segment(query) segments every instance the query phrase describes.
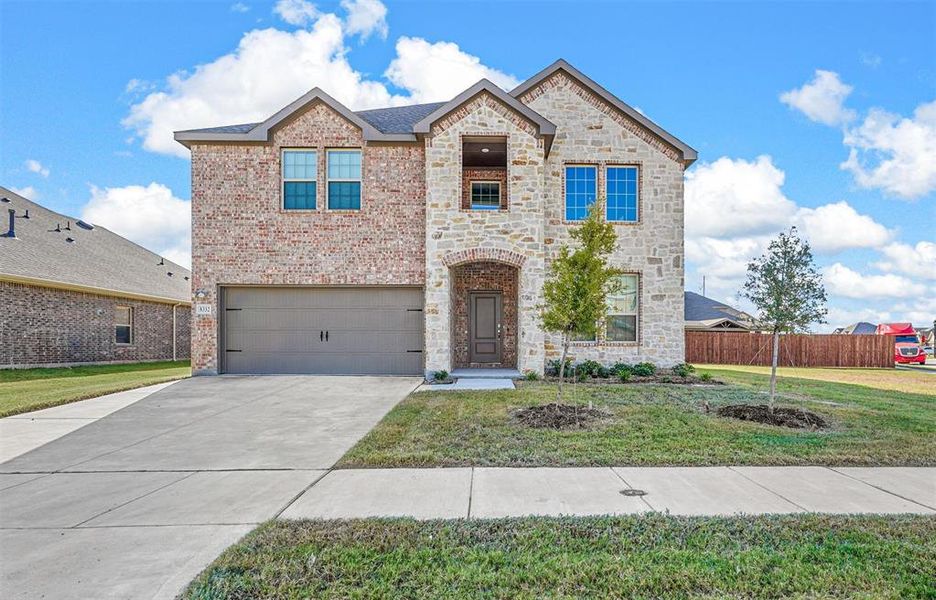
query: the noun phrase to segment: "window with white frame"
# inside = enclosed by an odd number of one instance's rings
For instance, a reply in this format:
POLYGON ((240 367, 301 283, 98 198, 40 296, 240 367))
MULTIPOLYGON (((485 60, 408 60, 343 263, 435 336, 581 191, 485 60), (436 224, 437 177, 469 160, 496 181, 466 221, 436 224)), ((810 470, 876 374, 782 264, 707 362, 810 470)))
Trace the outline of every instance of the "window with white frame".
POLYGON ((327 150, 327 208, 334 210, 359 210, 361 206, 361 151, 357 149, 327 150))
POLYGON ((287 210, 314 210, 316 206, 317 172, 317 154, 314 150, 288 149, 282 152, 282 172, 283 208, 287 210))
POLYGON ((608 297, 608 312, 605 336, 607 341, 637 342, 637 333, 639 310, 639 276, 635 274, 619 275, 620 287, 616 293, 608 297))
POLYGON ((593 165, 567 165, 565 169, 565 221, 583 220, 587 217, 589 208, 596 201, 597 167, 593 165))
POLYGON ((497 181, 471 181, 471 209, 476 210, 496 210, 500 208, 501 202, 501 184, 497 181))
POLYGON ((606 212, 607 220, 621 222, 636 222, 638 218, 638 166, 607 166, 606 171, 606 197, 607 201, 606 212))
POLYGON ((132 307, 122 306, 115 307, 115 343, 127 345, 132 344, 133 311, 132 307))

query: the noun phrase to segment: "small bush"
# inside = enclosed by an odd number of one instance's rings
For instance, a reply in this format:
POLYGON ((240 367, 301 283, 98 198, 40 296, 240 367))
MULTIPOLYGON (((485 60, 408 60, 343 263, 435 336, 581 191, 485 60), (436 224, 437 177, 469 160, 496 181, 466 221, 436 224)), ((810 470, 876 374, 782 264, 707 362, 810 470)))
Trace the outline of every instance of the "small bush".
POLYGON ((629 376, 632 373, 633 369, 632 365, 626 363, 618 362, 613 365, 610 369, 612 374, 619 377, 622 372, 627 372, 629 376))
POLYGON ((642 362, 637 364, 633 368, 633 374, 637 376, 641 376, 646 377, 653 376, 656 372, 656 367, 653 363, 649 362, 642 362))
POLYGON ((602 366, 599 362, 592 360, 586 360, 576 366, 576 373, 584 372, 588 376, 595 377, 599 377, 599 372, 602 366))
POLYGON ((673 374, 680 377, 687 377, 692 374, 695 370, 694 366, 688 363, 681 363, 676 365, 671 369, 673 374))
POLYGON ((580 382, 583 382, 591 377, 590 371, 585 363, 576 364, 573 368, 573 374, 575 379, 580 382))
POLYGON ((528 369, 523 372, 524 379, 528 381, 536 381, 540 379, 539 374, 535 371, 531 369, 528 369))
POLYGON ((617 377, 621 383, 625 383, 629 381, 632 376, 632 372, 630 368, 622 369, 616 372, 617 377))
POLYGON ((434 381, 439 382, 446 381, 449 377, 449 373, 445 370, 441 370, 433 372, 433 377, 434 381))
MULTIPOLYGON (((547 361, 545 372, 549 376, 558 377, 560 374, 560 368, 561 362, 558 358, 547 361)), ((565 362, 566 366, 565 370, 567 375, 571 372, 572 358, 567 358, 565 362)))
POLYGON ((701 381, 705 382, 709 382, 712 381, 713 377, 710 373, 702 373, 700 376, 701 381))
POLYGON ((604 366, 600 366, 597 372, 597 377, 603 379, 607 379, 611 376, 611 372, 609 368, 604 366))

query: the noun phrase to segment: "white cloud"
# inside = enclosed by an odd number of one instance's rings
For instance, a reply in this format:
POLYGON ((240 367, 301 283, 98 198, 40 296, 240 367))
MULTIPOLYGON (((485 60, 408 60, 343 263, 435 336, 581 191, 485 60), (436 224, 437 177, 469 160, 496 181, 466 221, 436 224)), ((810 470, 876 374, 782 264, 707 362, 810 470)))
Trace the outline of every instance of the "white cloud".
POLYGON ((273 11, 289 24, 303 27, 315 21, 321 14, 313 4, 304 0, 279 0, 275 5, 273 11))
POLYGON ((342 0, 341 5, 348 13, 346 20, 346 31, 348 35, 360 35, 362 42, 368 38, 371 34, 376 33, 383 39, 387 38, 389 31, 386 19, 387 7, 379 0, 342 0))
POLYGON ((81 219, 105 227, 185 267, 189 267, 191 263, 191 235, 190 202, 175 197, 170 189, 164 185, 155 182, 145 187, 136 185, 114 188, 99 188, 91 185, 91 198, 83 208, 81 219))
POLYGON ((462 51, 457 44, 448 42, 431 43, 421 38, 409 37, 400 37, 396 44, 397 57, 390 63, 385 75, 393 84, 409 91, 412 101, 422 103, 449 100, 481 79, 485 77, 501 88, 510 89, 519 84, 519 80, 498 70, 483 65, 479 58, 462 51))
POLYGON ((816 69, 814 80, 798 88, 780 94, 780 101, 802 112, 811 120, 828 125, 837 125, 845 123, 853 119, 855 115, 854 111, 846 108, 842 105, 852 91, 853 87, 843 83, 835 72, 816 69))
POLYGON ((793 220, 809 241, 813 250, 819 253, 831 254, 854 248, 881 248, 893 238, 894 233, 867 215, 860 214, 844 200, 814 208, 800 208, 793 220))
POLYGON ((236 2, 230 6, 230 11, 240 13, 245 13, 249 11, 250 7, 246 4, 242 2, 236 2))
POLYGON ((877 188, 896 196, 909 199, 920 197, 936 190, 936 100, 916 107, 913 118, 904 118, 879 108, 871 109, 861 124, 845 131, 844 143, 851 148, 848 158, 840 167, 852 173, 859 185, 866 188, 877 188))
MULTIPOLYGON (((920 241, 913 246, 903 243, 892 243, 882 249, 884 260, 874 263, 875 267, 888 272, 900 272, 913 277, 936 280, 936 243, 928 241, 920 241)), ((936 308, 936 300, 933 307, 936 308)))
POLYGON ((147 150, 184 157, 188 157, 188 151, 173 140, 172 131, 263 120, 317 85, 353 110, 449 99, 485 76, 504 88, 516 85, 517 79, 482 64, 478 58, 460 50, 457 45, 444 42, 430 43, 418 38, 400 38, 396 44, 397 55, 386 72, 389 80, 406 91, 408 95, 392 94, 384 82, 367 79, 349 64, 345 42, 349 33, 380 32, 385 22, 375 17, 379 12, 374 0, 357 1, 347 4, 349 14, 347 22, 332 13, 318 13, 311 28, 287 31, 272 28, 250 31, 243 36, 236 50, 188 71, 169 76, 164 89, 153 91, 132 106, 122 123, 135 132, 147 150))
POLYGON ((14 187, 10 187, 11 191, 18 195, 26 198, 30 200, 35 201, 39 198, 39 194, 35 188, 31 186, 27 186, 20 188, 14 187))
POLYGON ((871 68, 875 69, 881 65, 883 61, 881 56, 875 53, 867 52, 862 52, 860 57, 862 64, 871 68))
POLYGON ((901 276, 892 274, 874 275, 866 275, 853 270, 840 263, 834 263, 823 271, 825 285, 829 293, 849 298, 861 299, 876 298, 912 298, 926 293, 926 286, 901 276))
POLYGON ((781 188, 785 178, 784 172, 776 167, 769 156, 760 156, 752 162, 722 157, 712 163, 700 164, 686 174, 685 195, 686 225, 687 237, 705 236, 724 237, 772 232, 782 229, 790 221, 796 210, 796 204, 784 195, 781 188))
POLYGON ((28 159, 24 163, 28 171, 38 174, 44 178, 46 178, 49 176, 50 172, 48 168, 43 166, 39 161, 32 159, 28 159))

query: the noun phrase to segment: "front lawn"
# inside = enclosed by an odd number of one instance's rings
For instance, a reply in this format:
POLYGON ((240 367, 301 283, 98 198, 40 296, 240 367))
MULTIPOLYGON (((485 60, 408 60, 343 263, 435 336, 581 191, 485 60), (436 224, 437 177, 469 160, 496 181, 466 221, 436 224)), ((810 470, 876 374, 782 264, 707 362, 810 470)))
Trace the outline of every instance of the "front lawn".
POLYGON ((780 379, 781 404, 808 408, 831 421, 831 429, 818 431, 794 430, 714 416, 716 408, 729 404, 766 402, 767 376, 727 369, 704 369, 730 385, 705 387, 676 385, 579 385, 566 398, 609 411, 611 418, 588 429, 563 431, 528 428, 515 423, 511 415, 515 409, 555 401, 553 384, 520 382, 517 390, 473 392, 438 391, 416 392, 403 401, 339 461, 338 468, 464 466, 769 465, 936 465, 936 396, 877 389, 873 387, 800 378, 780 379))
POLYGON ((932 599, 936 593, 936 518, 919 516, 891 517, 809 515, 718 518, 683 518, 650 515, 629 517, 539 518, 474 521, 359 520, 355 521, 277 521, 266 523, 221 555, 191 584, 182 597, 191 600, 266 598, 699 598, 801 598, 932 599))
POLYGON ((0 370, 0 417, 46 408, 111 393, 188 377, 191 373, 189 361, 163 361, 155 362, 58 368, 14 369, 0 370))

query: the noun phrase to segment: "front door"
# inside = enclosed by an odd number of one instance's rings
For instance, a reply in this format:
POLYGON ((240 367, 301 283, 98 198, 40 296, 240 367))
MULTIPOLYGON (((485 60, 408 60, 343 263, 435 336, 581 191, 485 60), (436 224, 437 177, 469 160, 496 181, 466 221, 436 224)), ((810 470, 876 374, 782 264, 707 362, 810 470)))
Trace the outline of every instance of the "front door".
POLYGON ((469 297, 469 359, 471 363, 501 363, 501 341, 502 297, 500 292, 470 292, 469 297))

